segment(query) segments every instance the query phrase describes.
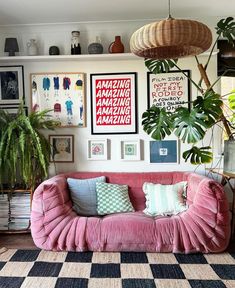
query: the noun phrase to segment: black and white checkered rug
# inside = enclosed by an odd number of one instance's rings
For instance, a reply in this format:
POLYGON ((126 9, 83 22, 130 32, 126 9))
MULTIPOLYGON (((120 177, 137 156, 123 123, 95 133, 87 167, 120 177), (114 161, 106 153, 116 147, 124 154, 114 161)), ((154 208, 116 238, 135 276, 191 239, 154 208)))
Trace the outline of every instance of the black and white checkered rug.
POLYGON ((90 288, 177 288, 199 288, 203 287, 208 288, 220 288, 224 287, 235 288, 235 253, 207 254, 190 254, 190 255, 166 253, 133 253, 125 252, 119 253, 77 252, 56 252, 37 250, 21 250, 0 248, 0 288, 90 288))

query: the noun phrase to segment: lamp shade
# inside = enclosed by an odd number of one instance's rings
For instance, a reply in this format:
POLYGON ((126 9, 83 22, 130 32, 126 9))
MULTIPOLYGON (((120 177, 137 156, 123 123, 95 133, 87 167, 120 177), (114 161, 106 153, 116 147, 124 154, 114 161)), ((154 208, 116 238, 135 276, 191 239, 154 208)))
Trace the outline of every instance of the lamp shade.
POLYGON ((141 57, 159 59, 173 59, 197 55, 207 50, 211 46, 212 40, 212 34, 209 28, 204 24, 193 20, 175 19, 170 17, 167 19, 145 25, 132 34, 130 41, 130 46, 131 52, 141 57))
POLYGON ((18 46, 17 39, 15 38, 6 38, 5 41, 5 45, 4 52, 9 52, 9 56, 15 56, 15 52, 19 52, 19 48, 18 46))

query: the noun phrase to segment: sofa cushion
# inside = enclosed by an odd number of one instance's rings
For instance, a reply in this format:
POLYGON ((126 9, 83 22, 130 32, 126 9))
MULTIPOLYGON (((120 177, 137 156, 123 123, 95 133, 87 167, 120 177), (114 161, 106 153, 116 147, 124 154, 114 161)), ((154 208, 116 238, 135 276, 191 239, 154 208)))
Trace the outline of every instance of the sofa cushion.
POLYGON ((126 185, 122 185, 106 183, 101 183, 97 182, 96 185, 97 196, 97 200, 98 204, 97 209, 99 215, 104 215, 113 213, 124 212, 129 212, 134 211, 133 207, 130 201, 128 193, 128 186, 126 185))
POLYGON ((105 176, 101 176, 101 177, 92 178, 88 179, 81 179, 67 178, 67 181, 69 188, 73 204, 73 208, 79 215, 90 216, 97 215, 97 205, 96 184, 98 182, 105 182, 106 180, 105 176))
POLYGON ((173 185, 164 185, 145 182, 143 185, 143 190, 145 194, 146 200, 146 208, 143 212, 151 216, 162 215, 174 215, 186 210, 188 208, 186 204, 186 192, 187 182, 183 181, 177 183, 173 185))

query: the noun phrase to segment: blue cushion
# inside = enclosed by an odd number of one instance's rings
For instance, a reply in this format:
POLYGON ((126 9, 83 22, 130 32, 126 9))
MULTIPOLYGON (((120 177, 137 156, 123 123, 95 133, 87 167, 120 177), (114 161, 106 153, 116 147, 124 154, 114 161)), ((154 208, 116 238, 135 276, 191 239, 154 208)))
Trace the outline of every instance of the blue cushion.
POLYGON ((67 181, 71 195, 71 197, 73 204, 73 209, 80 215, 86 216, 90 216, 97 215, 97 205, 96 184, 98 182, 105 182, 106 180, 105 176, 100 176, 102 177, 98 177, 89 179, 79 179, 67 178, 67 181))

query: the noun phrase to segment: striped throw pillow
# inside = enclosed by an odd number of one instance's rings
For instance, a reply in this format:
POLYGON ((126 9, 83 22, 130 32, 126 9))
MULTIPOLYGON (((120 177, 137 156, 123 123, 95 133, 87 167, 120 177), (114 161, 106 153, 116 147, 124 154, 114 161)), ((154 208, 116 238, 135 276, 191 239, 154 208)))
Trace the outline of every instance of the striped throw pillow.
POLYGON ((162 215, 174 215, 186 210, 188 207, 186 203, 186 194, 187 182, 183 181, 172 185, 165 185, 157 184, 146 182, 143 185, 143 190, 145 194, 146 202, 146 207, 144 211, 145 214, 153 216, 162 215))

